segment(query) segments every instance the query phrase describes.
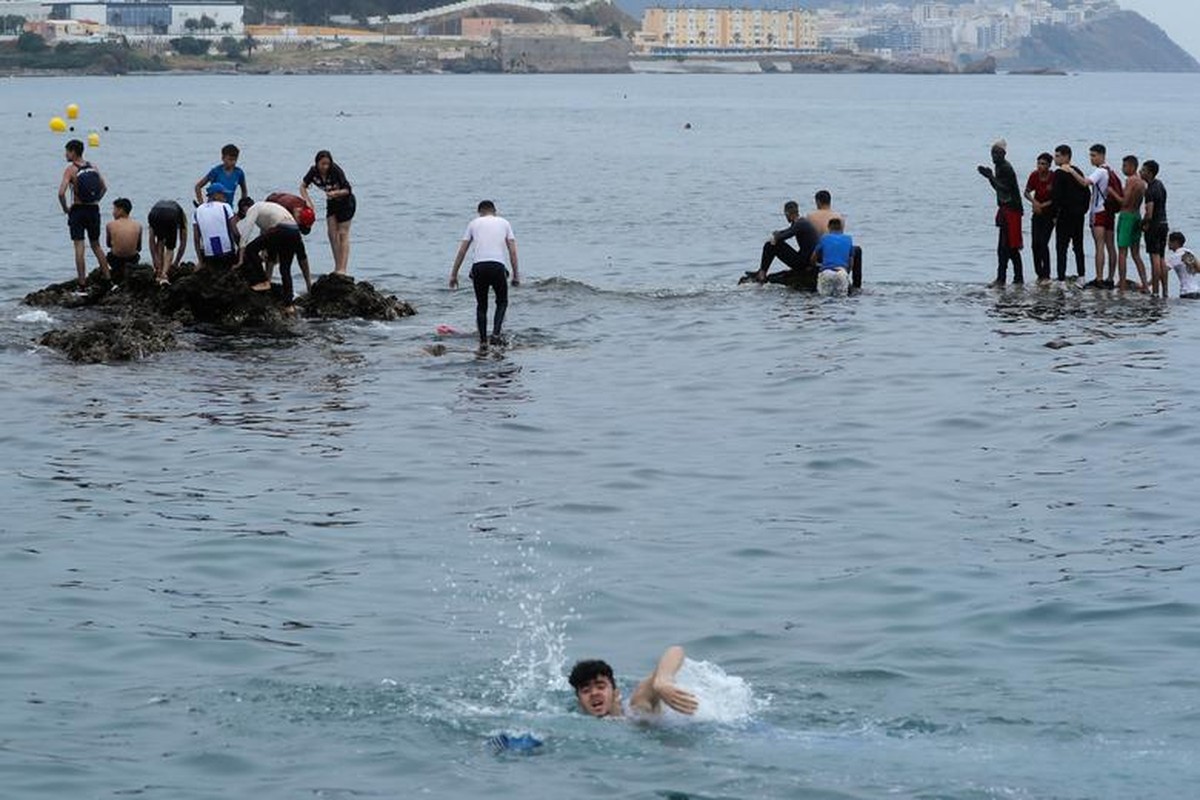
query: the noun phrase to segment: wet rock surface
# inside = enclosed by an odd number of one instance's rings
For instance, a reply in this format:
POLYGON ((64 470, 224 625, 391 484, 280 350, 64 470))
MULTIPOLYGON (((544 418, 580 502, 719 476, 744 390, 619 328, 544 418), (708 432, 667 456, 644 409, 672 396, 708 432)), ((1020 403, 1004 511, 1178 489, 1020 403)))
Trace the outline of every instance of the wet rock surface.
POLYGON ((79 319, 68 328, 49 331, 38 342, 61 351, 74 361, 89 363, 132 360, 177 348, 181 331, 197 330, 212 334, 262 333, 295 334, 297 317, 325 320, 356 318, 389 321, 416 313, 411 305, 347 275, 328 274, 315 281, 311 293, 298 299, 293 310, 286 307, 278 284, 266 291, 254 291, 238 270, 205 270, 186 263, 170 272, 168 284, 159 285, 149 264, 130 267, 118 286, 95 271, 88 277, 86 291, 81 291, 74 280, 48 286, 24 297, 24 304, 39 307, 56 307, 79 312, 79 319))

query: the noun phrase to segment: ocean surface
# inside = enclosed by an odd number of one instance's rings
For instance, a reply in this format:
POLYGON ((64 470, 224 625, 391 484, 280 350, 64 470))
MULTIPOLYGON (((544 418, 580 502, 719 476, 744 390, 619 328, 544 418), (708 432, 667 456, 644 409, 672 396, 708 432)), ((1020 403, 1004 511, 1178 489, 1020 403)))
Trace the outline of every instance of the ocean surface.
MULTIPOLYGON (((1067 141, 1083 159, 1092 141, 1161 161, 1173 226, 1200 239, 1195 76, 479 76, 38 78, 0 81, 0 130, 7 156, 0 235, 0 798, 79 798, 711 798, 1120 800, 1191 797, 1200 778, 1199 490, 1200 305, 1062 287, 985 290, 994 273, 994 195, 974 170, 1001 135, 1022 178, 1039 152, 1067 141), (101 134, 91 157, 140 218, 157 198, 186 199, 227 141, 239 143, 252 195, 295 187, 318 149, 330 148, 357 190, 350 273, 415 303, 418 315, 392 323, 299 323, 290 337, 186 335, 183 349, 130 364, 79 366, 34 343, 43 331, 73 323, 72 312, 23 307, 24 294, 75 274, 56 194, 65 138, 46 127, 72 101, 82 106, 76 132, 101 134), (837 301, 737 283, 792 197, 807 207, 816 188, 829 188, 866 256, 864 293, 837 301), (473 297, 445 283, 461 230, 485 196, 514 224, 525 282, 511 295, 508 348, 480 356, 472 347, 473 297), (607 658, 627 696, 667 644, 689 651, 680 682, 700 694, 700 714, 646 726, 579 714, 564 676, 577 658, 607 658), (530 731, 546 743, 532 754, 491 752, 488 738, 530 731), (437 337, 438 324, 469 335, 437 337)), ((332 267, 323 227, 307 243, 318 274, 332 267)))

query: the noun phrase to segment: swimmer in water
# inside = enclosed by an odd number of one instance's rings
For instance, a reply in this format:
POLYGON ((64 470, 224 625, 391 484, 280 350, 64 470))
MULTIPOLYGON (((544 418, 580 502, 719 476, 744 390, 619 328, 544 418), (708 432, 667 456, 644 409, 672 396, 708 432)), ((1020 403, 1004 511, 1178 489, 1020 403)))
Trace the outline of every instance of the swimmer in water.
MULTIPOLYGON (((629 702, 629 709, 640 714, 655 715, 661 713, 663 704, 683 714, 690 715, 695 713, 699 704, 696 696, 674 684, 674 679, 685 659, 685 650, 679 646, 671 646, 664 651, 653 672, 638 684, 629 702)), ((616 684, 612 668, 603 660, 584 660, 576 663, 571 672, 569 679, 581 711, 595 717, 623 717, 626 710, 622 705, 620 691, 616 684)))

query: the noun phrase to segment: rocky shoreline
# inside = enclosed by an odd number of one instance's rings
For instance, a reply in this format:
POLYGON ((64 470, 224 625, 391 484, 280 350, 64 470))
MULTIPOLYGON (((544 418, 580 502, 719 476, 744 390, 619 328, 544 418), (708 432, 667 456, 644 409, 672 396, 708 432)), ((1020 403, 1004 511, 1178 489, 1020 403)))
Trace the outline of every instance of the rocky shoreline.
POLYGON ((173 351, 180 346, 180 334, 190 331, 219 335, 255 334, 297 335, 301 330, 298 320, 360 319, 390 321, 416 314, 412 305, 347 275, 331 274, 316 279, 310 292, 295 301, 295 315, 287 311, 279 285, 273 285, 271 291, 255 292, 236 270, 216 272, 185 263, 171 272, 169 285, 159 285, 149 264, 130 268, 121 284, 116 286, 97 271, 88 276, 86 291, 80 291, 75 280, 51 285, 27 295, 22 303, 35 307, 55 307, 72 311, 75 318, 69 326, 48 331, 36 340, 39 344, 60 351, 70 360, 81 363, 108 363, 143 359, 157 353, 173 351))

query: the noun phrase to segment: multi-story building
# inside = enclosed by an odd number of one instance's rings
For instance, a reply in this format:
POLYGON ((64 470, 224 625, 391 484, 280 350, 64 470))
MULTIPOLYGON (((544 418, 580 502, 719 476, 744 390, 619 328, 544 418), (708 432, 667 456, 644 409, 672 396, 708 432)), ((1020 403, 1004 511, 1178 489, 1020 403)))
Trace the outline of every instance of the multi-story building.
POLYGON ((674 8, 652 7, 644 11, 642 23, 643 41, 653 48, 672 50, 710 50, 714 51, 767 50, 810 52, 818 50, 819 42, 814 15, 804 9, 781 10, 734 8, 674 8))

